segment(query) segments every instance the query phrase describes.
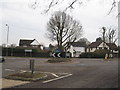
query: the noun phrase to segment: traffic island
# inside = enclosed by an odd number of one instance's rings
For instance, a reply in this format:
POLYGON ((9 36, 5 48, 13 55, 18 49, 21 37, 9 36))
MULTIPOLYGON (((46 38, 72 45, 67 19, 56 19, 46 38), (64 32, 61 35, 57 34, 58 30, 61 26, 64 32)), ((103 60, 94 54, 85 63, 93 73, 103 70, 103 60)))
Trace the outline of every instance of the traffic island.
POLYGON ((9 75, 4 78, 9 79, 15 80, 28 81, 35 81, 42 80, 48 77, 47 76, 45 73, 41 73, 35 72, 33 74, 30 72, 21 72, 23 73, 18 73, 9 75))
POLYGON ((47 62, 51 63, 55 63, 66 62, 73 61, 69 58, 52 58, 47 61, 47 62))

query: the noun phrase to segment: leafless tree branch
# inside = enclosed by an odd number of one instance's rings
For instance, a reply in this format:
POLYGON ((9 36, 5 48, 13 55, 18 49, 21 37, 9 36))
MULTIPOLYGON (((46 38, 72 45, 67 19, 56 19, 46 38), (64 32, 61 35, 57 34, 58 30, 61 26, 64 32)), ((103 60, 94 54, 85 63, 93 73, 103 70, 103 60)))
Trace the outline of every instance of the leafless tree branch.
POLYGON ((75 0, 67 7, 66 7, 65 11, 68 9, 75 9, 73 7, 74 3, 75 3, 79 0, 75 0))
POLYGON ((116 6, 116 2, 117 1, 113 0, 112 6, 109 12, 108 13, 109 16, 110 14, 116 6))
POLYGON ((70 16, 68 15, 64 12, 59 11, 54 14, 52 16, 49 21, 47 25, 48 26, 47 29, 51 40, 57 41, 58 48, 66 48, 64 47, 66 44, 66 42, 73 42, 81 36, 82 32, 82 27, 80 23, 75 20, 70 16))

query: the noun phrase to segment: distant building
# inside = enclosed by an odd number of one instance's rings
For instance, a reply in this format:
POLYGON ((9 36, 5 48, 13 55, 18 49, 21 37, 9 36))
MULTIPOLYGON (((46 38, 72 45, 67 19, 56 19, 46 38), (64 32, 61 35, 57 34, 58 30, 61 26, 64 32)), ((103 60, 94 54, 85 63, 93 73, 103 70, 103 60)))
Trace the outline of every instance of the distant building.
POLYGON ((6 44, 2 44, 2 47, 7 47, 7 45, 6 44))
POLYGON ((109 49, 110 50, 112 51, 110 52, 117 53, 118 53, 118 48, 116 44, 114 43, 105 43, 108 45, 109 49))
POLYGON ((43 45, 40 44, 36 39, 30 40, 24 39, 20 39, 19 44, 20 47, 27 47, 38 48, 43 49, 43 45))
POLYGON ((118 52, 116 51, 117 49, 117 45, 114 43, 106 43, 102 41, 95 41, 97 42, 93 42, 87 46, 86 51, 89 52, 94 52, 96 50, 104 49, 111 50, 113 52, 118 52))
POLYGON ((79 57, 80 54, 84 52, 85 52, 85 50, 86 46, 87 46, 85 42, 73 42, 71 45, 69 50, 68 51, 70 52, 72 57, 79 57))

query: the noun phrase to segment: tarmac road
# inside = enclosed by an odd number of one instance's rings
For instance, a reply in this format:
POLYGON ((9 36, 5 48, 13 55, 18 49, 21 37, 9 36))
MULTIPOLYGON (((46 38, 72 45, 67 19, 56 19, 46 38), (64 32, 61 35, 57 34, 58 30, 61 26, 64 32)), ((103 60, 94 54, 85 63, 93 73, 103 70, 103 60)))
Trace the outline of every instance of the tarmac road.
MULTIPOLYGON (((38 71, 46 72, 59 73, 67 73, 72 74, 71 76, 59 79, 51 82, 45 83, 44 83, 41 81, 33 82, 26 84, 18 86, 12 87, 13 88, 118 88, 118 60, 116 59, 114 59, 108 62, 107 61, 103 61, 103 59, 88 59, 72 58, 72 61, 70 62, 56 64, 52 64, 45 62, 49 59, 45 58, 33 58, 31 59, 35 59, 35 70, 38 71)), ((3 63, 3 77, 10 74, 18 72, 22 70, 29 70, 29 60, 32 58, 16 58, 12 57, 14 58, 6 58, 6 61, 7 62, 3 63)))

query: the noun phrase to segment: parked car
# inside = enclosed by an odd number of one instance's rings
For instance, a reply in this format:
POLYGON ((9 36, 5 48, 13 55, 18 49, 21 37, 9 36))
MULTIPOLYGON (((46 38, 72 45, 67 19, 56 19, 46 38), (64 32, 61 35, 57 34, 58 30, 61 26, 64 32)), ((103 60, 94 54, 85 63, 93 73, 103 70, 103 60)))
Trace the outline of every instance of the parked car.
POLYGON ((5 62, 5 60, 1 55, 0 58, 0 63, 5 62))

